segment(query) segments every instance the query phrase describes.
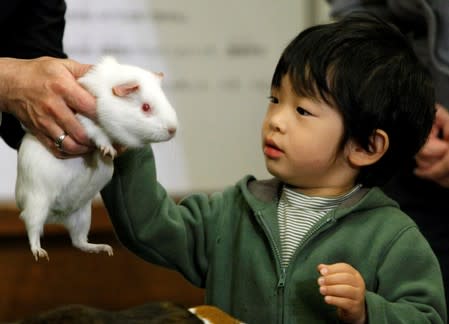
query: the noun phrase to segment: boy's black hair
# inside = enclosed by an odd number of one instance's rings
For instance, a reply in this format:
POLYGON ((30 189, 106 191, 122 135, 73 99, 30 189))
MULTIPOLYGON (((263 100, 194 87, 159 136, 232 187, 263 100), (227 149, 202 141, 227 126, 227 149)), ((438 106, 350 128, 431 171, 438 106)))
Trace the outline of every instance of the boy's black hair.
POLYGON ((410 162, 425 142, 432 126, 435 115, 435 103, 433 83, 430 75, 419 61, 408 39, 394 27, 373 15, 355 13, 333 23, 310 27, 299 34, 287 47, 282 54, 276 67, 272 80, 272 88, 279 88, 283 75, 289 75, 296 95, 320 99, 337 108, 343 116, 344 132, 341 147, 351 138, 368 150, 371 136, 377 128, 383 130, 389 135, 389 148, 383 157, 376 163, 361 169, 357 182, 369 187, 383 184, 396 172, 410 162))

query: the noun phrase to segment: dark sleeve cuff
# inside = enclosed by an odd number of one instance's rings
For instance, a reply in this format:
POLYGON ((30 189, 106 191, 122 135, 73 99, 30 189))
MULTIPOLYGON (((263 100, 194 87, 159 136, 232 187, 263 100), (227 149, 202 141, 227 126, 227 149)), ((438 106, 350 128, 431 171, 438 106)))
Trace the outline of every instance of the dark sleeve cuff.
POLYGON ((22 127, 20 123, 13 115, 3 112, 0 127, 0 135, 7 144, 12 148, 17 150, 19 147, 25 132, 22 127))

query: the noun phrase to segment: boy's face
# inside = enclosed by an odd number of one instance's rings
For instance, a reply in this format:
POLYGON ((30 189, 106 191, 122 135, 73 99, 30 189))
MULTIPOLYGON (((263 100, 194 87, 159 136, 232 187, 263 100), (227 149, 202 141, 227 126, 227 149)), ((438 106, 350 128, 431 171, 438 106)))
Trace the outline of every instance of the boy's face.
POLYGON ((309 98, 300 97, 294 91, 291 84, 290 78, 287 74, 283 78, 279 89, 272 89, 269 106, 262 126, 262 145, 267 169, 270 173, 284 182, 297 188, 300 192, 311 195, 329 196, 341 194, 352 188, 355 176, 345 158, 345 149, 339 149, 339 145, 342 138, 344 129, 342 117, 337 109, 330 106, 324 102, 309 98))

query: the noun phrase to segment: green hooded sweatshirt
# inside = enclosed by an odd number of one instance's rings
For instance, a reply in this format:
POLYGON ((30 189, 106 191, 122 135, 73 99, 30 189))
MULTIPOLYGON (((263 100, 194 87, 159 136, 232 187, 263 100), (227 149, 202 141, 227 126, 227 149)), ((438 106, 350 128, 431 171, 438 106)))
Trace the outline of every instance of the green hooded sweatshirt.
POLYGON ((335 210, 329 213, 313 227, 300 245, 287 268, 283 271, 280 264, 280 245, 277 221, 277 205, 282 183, 277 180, 257 181, 253 176, 247 176, 224 191, 211 194, 192 194, 176 204, 157 181, 154 158, 151 148, 127 152, 115 160, 114 178, 102 191, 102 196, 119 239, 132 252, 147 261, 179 271, 193 284, 206 289, 206 303, 216 306, 248 324, 305 323, 339 323, 335 307, 326 304, 319 291, 317 265, 346 262, 359 271, 365 280, 367 317, 370 324, 429 323, 446 323, 445 299, 439 264, 429 245, 412 220, 399 209, 396 203, 384 195, 379 188, 362 189, 335 210))

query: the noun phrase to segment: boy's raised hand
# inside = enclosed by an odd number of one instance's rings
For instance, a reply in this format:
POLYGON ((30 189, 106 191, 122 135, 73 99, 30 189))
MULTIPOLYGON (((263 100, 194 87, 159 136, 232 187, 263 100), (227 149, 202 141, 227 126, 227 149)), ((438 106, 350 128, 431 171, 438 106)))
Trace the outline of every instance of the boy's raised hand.
POLYGON ((322 264, 318 265, 317 269, 321 276, 318 279, 319 288, 320 292, 324 297, 326 303, 337 307, 338 316, 340 320, 346 323, 365 323, 366 319, 365 292, 365 283, 363 278, 359 272, 350 265, 345 263, 338 263, 330 265, 322 264))

